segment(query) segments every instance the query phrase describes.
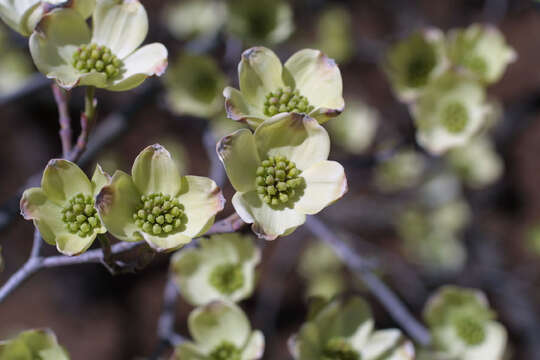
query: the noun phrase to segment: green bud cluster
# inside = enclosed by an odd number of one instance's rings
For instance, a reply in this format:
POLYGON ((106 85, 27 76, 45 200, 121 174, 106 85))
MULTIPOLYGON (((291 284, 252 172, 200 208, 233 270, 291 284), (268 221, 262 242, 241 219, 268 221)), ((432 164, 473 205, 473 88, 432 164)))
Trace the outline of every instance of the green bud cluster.
POLYGON ((488 69, 488 65, 487 63, 482 57, 478 56, 473 56, 469 55, 464 57, 462 62, 464 65, 466 67, 477 74, 484 75, 487 73, 488 69))
POLYGON ((258 193, 267 204, 275 206, 287 203, 297 195, 297 191, 303 184, 303 178, 299 176, 301 171, 297 169, 295 163, 282 156, 275 156, 263 161, 256 171, 256 187, 258 193))
POLYGON ((145 232, 152 235, 157 235, 170 233, 181 228, 188 221, 184 211, 184 206, 178 202, 178 200, 173 198, 169 195, 164 195, 161 193, 155 193, 141 196, 140 206, 133 215, 133 219, 138 227, 145 232))
POLYGON ((233 344, 229 342, 225 341, 222 343, 210 353, 209 358, 211 360, 241 360, 241 351, 233 344))
POLYGON ((299 90, 297 89, 293 91, 289 86, 284 88, 278 88, 277 90, 266 95, 266 99, 264 105, 264 114, 267 116, 273 116, 280 113, 290 112, 303 113, 309 113, 315 108, 310 105, 306 97, 300 95, 299 90))
POLYGON ((62 219, 68 231, 73 234, 76 234, 82 237, 90 236, 94 233, 94 229, 101 227, 101 222, 97 216, 97 212, 94 206, 94 199, 90 196, 79 193, 68 201, 67 205, 62 208, 62 219))
POLYGON ((109 48, 92 43, 94 44, 82 45, 73 53, 73 66, 79 71, 83 73, 96 72, 104 73, 109 79, 117 77, 120 73, 123 65, 122 61, 113 54, 109 48))
POLYGON ((329 340, 324 349, 323 347, 321 360, 361 360, 360 354, 352 348, 352 347, 345 339, 341 338, 334 338, 329 340))
POLYGON ((216 266, 210 275, 209 281, 211 285, 223 294, 229 295, 239 289, 243 287, 245 281, 244 276, 241 265, 235 264, 222 264, 217 266, 216 266))
POLYGON ((475 346, 480 344, 484 342, 486 335, 484 327, 482 322, 470 317, 463 316, 458 318, 454 321, 454 325, 457 333, 460 338, 467 344, 471 346, 475 346))
POLYGON ((464 105, 458 102, 454 102, 447 105, 442 111, 442 124, 449 132, 454 133, 458 133, 462 132, 465 128, 468 122, 469 118, 467 110, 464 105))

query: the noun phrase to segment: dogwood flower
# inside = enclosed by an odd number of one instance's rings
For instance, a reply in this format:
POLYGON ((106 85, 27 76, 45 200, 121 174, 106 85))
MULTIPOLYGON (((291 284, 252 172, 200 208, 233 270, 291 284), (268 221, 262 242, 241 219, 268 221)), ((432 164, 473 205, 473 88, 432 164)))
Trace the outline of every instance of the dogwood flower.
POLYGON ((358 297, 354 297, 348 300, 337 299, 330 302, 312 315, 310 319, 303 325, 298 333, 289 340, 289 349, 295 360, 332 360, 336 359, 359 360, 413 360, 415 355, 414 347, 410 341, 406 340, 399 330, 394 329, 374 331, 374 323, 370 308, 364 300, 358 297))
POLYGON ((98 234, 106 233, 107 231, 100 220, 94 207, 94 198, 108 182, 110 178, 98 165, 95 170, 91 181, 77 165, 69 161, 61 159, 53 159, 48 164, 43 174, 41 187, 27 189, 23 194, 20 203, 21 213, 26 220, 32 220, 39 230, 42 237, 48 244, 55 245, 59 252, 69 256, 81 254, 89 248, 98 234))
POLYGON ((465 29, 457 29, 450 32, 447 43, 449 57, 453 63, 460 67, 465 72, 488 84, 496 83, 503 75, 508 65, 517 59, 517 53, 506 42, 504 36, 495 26, 474 24, 465 29))
POLYGON ((254 133, 246 129, 241 129, 221 139, 217 146, 217 150, 232 185, 237 191, 232 200, 234 208, 245 223, 253 223, 252 229, 259 237, 269 240, 292 233, 296 228, 305 222, 306 214, 315 214, 344 195, 347 190, 347 182, 343 168, 339 163, 327 160, 329 154, 330 144, 328 133, 316 120, 308 116, 294 113, 284 113, 266 121, 256 129, 254 133))
POLYGON ((494 320, 494 313, 489 307, 486 297, 480 291, 452 286, 445 286, 440 289, 428 300, 424 313, 425 321, 429 326, 434 338, 434 358, 438 359, 477 360, 499 360, 503 359, 507 341, 507 333, 505 327, 494 320))
POLYGON ((70 360, 69 356, 65 349, 58 344, 55 334, 50 330, 29 330, 22 332, 12 339, 4 341, 0 341, 0 360, 31 360, 35 359, 46 360, 70 360))
POLYGON ((183 343, 176 348, 173 359, 178 360, 256 360, 262 358, 264 351, 265 343, 263 334, 257 330, 253 331, 248 319, 242 310, 236 305, 232 303, 217 301, 196 309, 189 315, 188 322, 189 331, 193 338, 193 342, 189 341, 183 343))
POLYGON ((388 78, 396 95, 401 101, 410 102, 418 98, 423 92, 425 86, 438 77, 448 68, 449 64, 445 51, 444 34, 438 29, 431 28, 416 32, 407 38, 393 46, 388 52, 384 68, 388 78))
POLYGON ((149 76, 162 75, 167 67, 167 49, 160 42, 139 47, 144 40, 148 30, 148 19, 145 9, 138 0, 97 0, 92 19, 92 30, 88 26, 84 17, 78 12, 69 8, 54 9, 46 13, 37 25, 30 39, 30 51, 37 69, 66 89, 84 85, 107 89, 113 91, 126 91, 139 85, 149 76))
POLYGON ((234 233, 214 235, 208 239, 204 238, 200 239, 200 247, 178 251, 171 260, 171 267, 176 283, 182 291, 182 296, 191 304, 195 306, 201 306, 217 300, 226 300, 234 302, 240 301, 250 296, 254 290, 256 279, 255 268, 260 261, 261 255, 260 249, 256 247, 251 237, 234 233))
POLYGON ((289 113, 306 114, 322 123, 340 114, 344 109, 344 100, 342 96, 342 78, 338 67, 335 62, 318 50, 306 49, 298 51, 289 58, 283 66, 276 54, 269 49, 262 47, 255 47, 244 51, 238 68, 240 91, 228 86, 223 92, 228 117, 233 120, 246 122, 254 129, 264 121, 278 114, 289 113))
POLYGON ((417 142, 429 152, 436 155, 442 154, 450 149, 467 144, 473 136, 477 134, 484 125, 491 108, 486 101, 485 89, 477 82, 461 76, 452 74, 447 74, 432 83, 421 98, 410 108, 417 128, 417 142))
POLYGON ((96 198, 96 205, 100 218, 111 234, 123 241, 138 241, 145 240, 155 251, 170 251, 190 242, 193 238, 204 234, 213 223, 215 215, 224 208, 224 199, 219 188, 210 178, 195 176, 181 176, 174 161, 167 150, 160 145, 156 144, 145 148, 136 158, 132 168, 132 177, 121 171, 116 171, 108 185, 102 188, 96 198))

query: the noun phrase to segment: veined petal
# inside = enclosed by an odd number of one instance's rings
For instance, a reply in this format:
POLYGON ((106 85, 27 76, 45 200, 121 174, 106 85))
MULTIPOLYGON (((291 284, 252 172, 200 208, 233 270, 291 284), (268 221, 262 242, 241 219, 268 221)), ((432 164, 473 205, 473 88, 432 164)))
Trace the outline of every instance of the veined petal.
POLYGON ((251 332, 251 326, 248 319, 242 310, 236 304, 225 302, 213 302, 203 307, 198 308, 193 311, 188 318, 188 327, 193 338, 199 347, 207 351, 212 350, 225 341, 229 342, 241 349, 246 343, 251 332))
POLYGON ((30 25, 28 20, 34 10, 40 6, 40 0, 9 0, 0 2, 0 18, 10 27, 24 36, 28 36, 32 33, 33 29, 30 25))
POLYGON ((345 107, 344 101, 342 106, 338 108, 318 107, 309 113, 309 116, 315 119, 321 124, 322 124, 328 121, 333 118, 338 116, 343 112, 345 107))
POLYGON ((498 360, 502 359, 507 343, 507 331, 500 323, 492 322, 485 327, 486 335, 486 340, 480 345, 468 348, 463 355, 463 360, 490 359, 498 360))
POLYGON ((294 162, 299 170, 305 170, 317 163, 327 159, 330 151, 330 140, 327 131, 314 119, 308 116, 294 113, 284 113, 273 117, 265 122, 257 128, 254 134, 260 158, 263 160, 271 156, 281 155, 294 162))
POLYGON ((142 240, 139 230, 133 220, 133 215, 140 203, 140 193, 129 175, 121 171, 116 171, 110 183, 102 188, 100 192, 96 197, 95 205, 98 211, 100 219, 109 231, 112 234, 119 239, 125 241, 137 241, 142 240))
POLYGON ((109 81, 107 78, 106 74, 101 72, 100 72, 93 71, 89 73, 85 73, 81 74, 79 80, 78 85, 81 86, 94 86, 98 88, 105 88, 109 85, 109 81))
POLYGON ((91 182, 83 171, 75 164, 67 160, 59 159, 50 160, 44 172, 41 184, 43 190, 50 199, 60 204, 70 199, 80 193, 87 195, 93 194, 91 182))
POLYGON ((316 164, 304 171, 299 175, 304 178, 306 187, 303 195, 294 206, 297 211, 307 214, 312 215, 317 213, 343 196, 348 191, 347 181, 343 166, 335 161, 330 161, 326 160, 316 164))
POLYGON ((217 146, 217 152, 224 166, 229 179, 234 188, 238 191, 245 192, 255 189, 256 175, 256 171, 261 161, 259 157, 254 137, 250 130, 244 129, 240 129, 220 140, 217 146))
POLYGON ((154 144, 145 148, 136 158, 133 165, 132 170, 133 181, 141 193, 147 195, 154 193, 161 193, 173 196, 178 195, 182 187, 182 180, 176 164, 167 150, 162 146, 158 144, 154 144))
POLYGON ((284 236, 293 232, 296 228, 304 223, 306 219, 305 215, 298 212, 294 209, 286 207, 282 209, 274 209, 264 202, 254 190, 246 193, 237 193, 233 196, 232 203, 236 211, 245 223, 253 223, 252 228, 255 234, 261 238, 268 240, 273 240, 280 236, 284 236))
POLYGON ((98 0, 93 16, 93 31, 92 42, 109 47, 118 58, 123 59, 129 55, 143 43, 148 31, 148 19, 146 11, 143 5, 137 0, 98 0))
POLYGON ((140 48, 123 60, 125 71, 120 79, 114 80, 113 84, 107 87, 108 90, 117 91, 125 91, 133 88, 141 84, 147 77, 156 75, 161 76, 166 70, 168 62, 168 52, 166 47, 160 43, 151 43, 140 48))
POLYGON ((245 99, 251 106, 262 109, 264 105, 265 97, 267 94, 284 86, 282 78, 282 67, 281 62, 273 51, 264 47, 254 47, 247 50, 242 54, 242 58, 238 67, 240 90, 245 99))
POLYGON ((91 183, 93 191, 93 195, 95 196, 100 192, 101 188, 108 184, 111 180, 111 176, 104 171, 98 163, 93 174, 91 181, 91 183))
POLYGON ((144 239, 155 251, 160 252, 170 251, 175 250, 190 242, 191 242, 192 238, 182 233, 178 233, 163 235, 158 236, 149 234, 141 230, 140 234, 144 239))
POLYGON ((225 107, 228 118, 237 121, 247 123, 251 128, 255 129, 264 121, 265 117, 261 110, 262 108, 253 106, 248 103, 241 92, 231 87, 226 87, 223 92, 223 96, 225 97, 225 107))
MULTIPOLYGON (((93 242, 96 238, 97 234, 95 233, 89 236, 83 237, 67 232, 56 235, 56 242, 57 250, 61 253, 68 256, 73 256, 78 255, 84 252, 91 246, 93 242)), ((107 231, 103 228, 99 233, 104 233, 107 231)))
POLYGON ((265 339, 263 334, 261 331, 255 330, 250 336, 247 343, 241 356, 241 360, 256 360, 262 358, 264 353, 265 345, 265 339))
POLYGON ((40 188, 31 188, 26 190, 21 198, 20 205, 21 215, 27 220, 34 220, 34 223, 38 228, 43 239, 48 243, 52 245, 56 243, 56 233, 68 232, 67 231, 62 220, 61 207, 50 199, 48 197, 46 193, 40 188))
POLYGON ((215 215, 223 209, 225 201, 220 189, 213 180, 205 177, 195 176, 183 176, 180 194, 177 198, 180 203, 184 205, 187 218, 186 228, 182 232, 183 235, 193 238, 204 234, 213 223, 215 215))
POLYGON ((48 77, 56 80, 63 88, 70 89, 76 85, 80 76, 72 65, 72 55, 79 46, 88 43, 90 39, 90 30, 87 25, 83 16, 75 10, 71 9, 56 9, 44 16, 37 26, 35 31, 30 38, 29 45, 31 54, 34 62, 39 71, 48 77))
POLYGON ((319 50, 305 49, 297 52, 290 57, 285 64, 285 68, 291 76, 294 83, 292 87, 298 89, 303 96, 307 97, 310 104, 316 108, 326 108, 326 110, 318 112, 318 115, 337 116, 344 110, 344 100, 342 94, 342 80, 340 71, 334 60, 329 58, 319 50))

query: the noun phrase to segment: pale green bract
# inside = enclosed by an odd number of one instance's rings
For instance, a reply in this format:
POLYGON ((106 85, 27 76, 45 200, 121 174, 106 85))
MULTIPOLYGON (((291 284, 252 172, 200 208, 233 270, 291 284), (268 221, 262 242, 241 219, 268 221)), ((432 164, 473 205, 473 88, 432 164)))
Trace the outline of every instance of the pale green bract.
POLYGON ((368 304, 362 298, 354 297, 347 300, 339 299, 333 300, 314 313, 308 321, 304 323, 299 332, 289 340, 289 349, 295 360, 333 360, 337 359, 358 360, 411 360, 415 358, 414 346, 397 329, 379 330, 374 330, 374 321, 368 304))
POLYGON ((334 61, 318 50, 308 49, 301 50, 292 55, 283 65, 274 52, 264 47, 254 47, 243 52, 238 68, 240 91, 228 86, 223 92, 228 117, 233 120, 244 122, 255 128, 267 120, 278 114, 291 113, 303 113, 323 123, 343 112, 345 104, 342 94, 342 80, 340 70, 334 61))
POLYGON ((178 360, 254 360, 261 359, 264 353, 265 341, 262 332, 257 330, 253 331, 248 318, 238 306, 232 303, 217 301, 203 307, 197 308, 188 316, 188 329, 194 341, 184 342, 176 348, 173 359, 178 360))
POLYGON ((182 289, 181 294, 191 305, 198 306, 204 305, 217 300, 227 300, 233 302, 238 302, 249 297, 253 293, 256 281, 255 267, 259 264, 261 257, 261 250, 255 246, 252 237, 235 233, 214 235, 208 239, 200 238, 200 247, 178 251, 171 260, 171 270, 178 287, 182 289))
POLYGON ((90 247, 98 234, 103 234, 107 231, 98 218, 94 206, 94 198, 109 181, 110 177, 98 165, 95 170, 91 181, 77 165, 69 161, 61 159, 52 159, 44 171, 41 183, 41 187, 28 189, 24 192, 20 202, 21 213, 26 220, 32 220, 47 244, 56 245, 59 252, 71 256, 83 253, 90 247))
POLYGON ((42 16, 53 8, 58 7, 72 8, 76 10, 85 18, 90 16, 96 4, 96 0, 0 0, 0 18, 10 27, 24 36, 30 36, 42 16))
POLYGON ((329 56, 333 58, 340 63, 349 61, 354 54, 354 50, 353 25, 352 17, 350 11, 344 6, 334 5, 323 11, 319 19, 317 25, 317 39, 318 47, 329 56))
POLYGON ((224 110, 221 94, 222 89, 226 86, 227 79, 213 58, 206 56, 185 54, 170 66, 164 78, 167 90, 167 101, 169 108, 179 115, 189 115, 204 118, 212 117, 224 110))
POLYGON ((517 59, 517 53, 507 44, 503 35, 496 27, 488 25, 474 24, 465 29, 458 29, 454 30, 449 33, 447 42, 448 54, 452 62, 472 76, 487 84, 491 84, 500 80, 509 64, 513 62, 517 59))
POLYGON ((434 338, 433 344, 434 350, 428 350, 434 359, 481 360, 502 360, 506 349, 507 337, 506 328, 494 320, 494 314, 489 305, 485 296, 482 292, 472 289, 462 288, 454 286, 445 286, 440 289, 428 300, 424 313, 424 318, 430 329, 434 338))
POLYGON ((215 215, 222 210, 225 201, 218 186, 209 178, 197 176, 181 176, 176 164, 167 150, 160 145, 156 144, 144 149, 135 159, 132 169, 132 176, 120 171, 116 171, 110 183, 101 190, 96 198, 96 206, 100 217, 109 232, 122 241, 138 241, 145 240, 155 251, 171 251, 189 243, 192 239, 205 233, 213 224, 215 215))
POLYGON ((411 107, 411 114, 414 118, 417 129, 416 139, 419 144, 429 152, 436 155, 440 155, 453 148, 465 145, 483 128, 490 113, 490 106, 486 99, 485 89, 477 82, 466 77, 449 73, 432 82, 425 91, 424 95, 411 107))
POLYGON ((379 163, 375 168, 374 181, 376 186, 381 192, 390 193, 412 188, 419 183, 426 167, 426 159, 422 154, 412 149, 403 149, 398 151, 389 158, 379 163))
POLYGON ((227 8, 225 3, 218 0, 190 0, 179 2, 171 2, 165 7, 164 14, 164 20, 168 28, 172 35, 181 40, 203 37, 209 38, 215 36, 224 24, 227 18, 227 8))
POLYGON ((29 330, 22 332, 10 340, 0 341, 0 360, 50 360, 70 360, 68 353, 58 343, 55 334, 50 330, 45 330, 29 330))
POLYGON ((161 75, 166 71, 168 51, 163 44, 155 43, 139 47, 147 36, 148 22, 146 11, 138 0, 98 0, 92 16, 92 30, 87 24, 84 17, 78 12, 70 8, 57 8, 46 13, 38 24, 30 39, 30 51, 35 64, 39 71, 57 82, 59 86, 68 90, 76 86, 93 86, 113 91, 125 91, 140 85, 148 76, 161 75))
POLYGON ((252 229, 258 236, 267 240, 273 240, 280 236, 288 235, 305 222, 306 216, 315 214, 342 197, 347 192, 347 181, 343 167, 337 162, 327 160, 330 148, 330 140, 327 132, 316 120, 307 116, 294 113, 284 113, 266 121, 256 129, 254 133, 246 129, 239 130, 221 139, 217 146, 218 153, 231 183, 237 192, 233 197, 232 202, 235 209, 244 222, 253 224, 252 229), (295 179, 290 179, 291 173, 295 179))
POLYGON ((415 32, 407 38, 393 46, 388 52, 384 66, 385 71, 389 79, 395 94, 401 101, 408 102, 412 102, 425 92, 426 85, 441 75, 448 69, 449 65, 445 49, 444 35, 439 29, 429 28, 422 31, 415 32))

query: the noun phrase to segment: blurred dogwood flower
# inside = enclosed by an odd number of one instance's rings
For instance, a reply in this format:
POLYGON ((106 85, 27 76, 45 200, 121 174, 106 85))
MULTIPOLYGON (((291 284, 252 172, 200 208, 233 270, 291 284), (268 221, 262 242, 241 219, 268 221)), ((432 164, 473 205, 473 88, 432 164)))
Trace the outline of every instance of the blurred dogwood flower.
POLYGON ((416 99, 423 93, 426 86, 432 81, 444 73, 449 68, 449 62, 446 55, 444 34, 438 29, 430 28, 414 33, 407 38, 394 45, 388 52, 384 68, 388 78, 396 95, 401 101, 410 102, 416 99))
POLYGON ((475 360, 502 360, 506 349, 507 337, 506 328, 494 320, 495 314, 490 308, 485 295, 481 292, 473 289, 461 288, 454 286, 445 286, 440 289, 428 300, 424 312, 424 318, 430 329, 434 338, 433 344, 434 350, 433 358, 438 359, 475 360))
POLYGON ((342 6, 336 5, 330 7, 323 11, 318 21, 317 28, 318 47, 329 56, 340 63, 348 61, 354 53, 354 40, 352 34, 352 18, 349 10, 342 6))
POLYGON ((226 300, 234 302, 240 301, 250 296, 254 290, 256 279, 255 268, 260 261, 260 250, 255 246, 252 237, 234 233, 215 235, 208 239, 204 238, 200 239, 200 247, 176 252, 171 261, 171 268, 175 280, 182 292, 182 296, 191 304, 195 306, 201 306, 217 300, 226 300))
POLYGON ((489 113, 489 105, 486 101, 485 90, 478 82, 453 74, 448 74, 432 82, 425 91, 424 95, 410 108, 417 128, 417 140, 419 144, 431 153, 436 155, 441 154, 453 148, 465 145, 475 136, 484 125, 489 113))
POLYGON ((279 0, 260 0, 256 1, 248 0, 230 0, 226 2, 228 7, 228 13, 226 27, 229 32, 242 40, 249 45, 260 44, 274 45, 285 40, 291 35, 294 30, 293 14, 291 6, 287 1, 279 0))
POLYGON ((48 244, 55 245, 59 252, 69 256, 81 254, 91 246, 98 234, 106 233, 107 231, 100 220, 94 207, 94 198, 109 181, 110 177, 98 165, 95 170, 91 181, 77 165, 69 161, 61 159, 54 159, 49 162, 43 174, 41 187, 27 189, 23 194, 20 203, 21 213, 26 220, 32 220, 39 230, 42 237, 48 244))
POLYGON ((170 108, 176 113, 181 115, 185 114, 205 118, 214 116, 223 109, 223 102, 221 93, 227 82, 226 77, 220 69, 217 63, 210 57, 202 55, 195 55, 185 54, 170 66, 164 78, 167 90, 167 102, 170 108))
POLYGON ((231 183, 236 191, 232 201, 235 210, 245 223, 253 223, 252 229, 259 237, 269 240, 292 233, 296 228, 304 223, 307 214, 312 215, 317 213, 343 196, 347 190, 347 182, 343 168, 339 163, 327 160, 330 148, 330 140, 327 132, 316 120, 307 116, 294 113, 285 113, 266 121, 256 129, 254 133, 246 129, 239 130, 221 139, 217 146, 218 153, 231 183))
POLYGON ((274 52, 264 47, 255 47, 244 51, 238 68, 240 91, 228 86, 223 92, 227 114, 230 119, 248 123, 252 128, 256 128, 265 120, 278 114, 289 113, 298 113, 307 114, 322 123, 340 114, 344 109, 344 100, 342 96, 342 80, 340 71, 335 62, 318 50, 307 49, 301 50, 292 55, 282 67, 281 62, 274 52))
POLYGON ((248 318, 238 306, 232 303, 215 301, 203 307, 197 308, 189 315, 188 322, 189 331, 194 341, 190 341, 180 344, 176 349, 172 359, 179 360, 256 360, 262 358, 264 351, 265 343, 263 333, 257 330, 253 331, 248 318))
POLYGON ((78 12, 70 8, 58 8, 45 13, 30 38, 30 51, 37 69, 66 89, 84 85, 107 89, 113 91, 126 91, 139 85, 149 76, 162 75, 167 67, 167 49, 160 43, 149 44, 139 48, 147 35, 148 27, 148 17, 143 5, 137 0, 98 0, 92 16, 92 30, 88 26, 84 17, 78 12))
POLYGON ((496 83, 503 75, 508 65, 517 59, 517 54, 506 42, 504 36, 496 27, 489 25, 474 24, 465 29, 457 29, 450 32, 448 38, 448 53, 452 62, 469 74, 488 84, 496 83))
POLYGON ((70 360, 69 356, 65 349, 58 344, 56 336, 52 331, 48 330, 29 330, 22 332, 12 339, 4 341, 0 341, 0 360, 31 360, 35 359, 44 360, 70 360))
POLYGON ((411 342, 406 340, 400 331, 395 329, 375 331, 371 311, 367 303, 359 297, 354 297, 348 300, 337 299, 330 302, 318 311, 314 312, 298 333, 289 340, 289 349, 295 360, 333 359, 362 360, 414 360, 415 352, 414 347, 411 342))
POLYGON ((225 2, 213 0, 187 0, 189 1, 176 2, 168 4, 165 8, 164 13, 165 22, 170 32, 177 38, 181 40, 187 40, 199 37, 213 37, 220 29, 224 24, 227 18, 227 8, 225 2))
POLYGON ((145 240, 155 251, 168 251, 176 249, 190 242, 193 238, 204 234, 213 223, 215 215, 223 209, 225 200, 215 182, 208 178, 196 176, 181 176, 176 164, 167 150, 160 145, 156 144, 146 148, 136 158, 132 168, 132 177, 121 171, 116 171, 110 183, 101 190, 96 198, 96 205, 101 219, 111 234, 123 241, 136 241, 145 240))
POLYGON ((377 187, 381 191, 387 193, 408 189, 418 184, 425 169, 425 160, 423 155, 413 150, 406 149, 399 151, 388 159, 378 164, 375 170, 375 176, 374 180, 377 187))

